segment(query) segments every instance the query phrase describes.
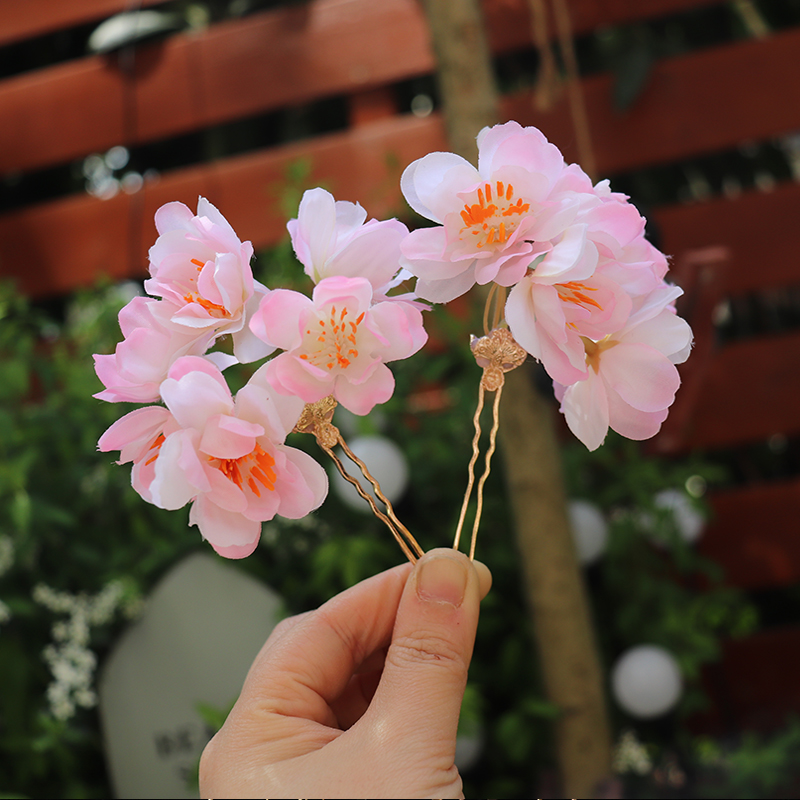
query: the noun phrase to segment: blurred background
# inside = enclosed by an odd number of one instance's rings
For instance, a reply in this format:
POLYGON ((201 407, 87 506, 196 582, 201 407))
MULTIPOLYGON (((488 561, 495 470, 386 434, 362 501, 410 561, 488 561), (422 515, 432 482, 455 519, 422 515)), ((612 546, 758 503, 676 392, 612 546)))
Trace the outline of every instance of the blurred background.
MULTIPOLYGON (((420 224, 399 195, 399 175, 411 160, 448 146, 426 5, 416 0, 139 0, 27 0, 0 6, 0 735, 0 797, 194 797, 198 754, 229 709, 259 644, 280 617, 314 607, 350 584, 403 560, 384 528, 341 486, 308 520, 267 522, 257 553, 234 565, 213 555, 183 511, 166 513, 145 503, 131 489, 129 471, 95 449, 100 433, 131 407, 100 402, 90 354, 112 352, 121 336, 115 316, 142 287, 158 206, 206 196, 257 249, 256 276, 269 285, 309 289, 284 229, 305 189, 322 184, 339 199, 361 202, 371 216, 420 224)), ((592 154, 594 174, 628 195, 648 220, 649 237, 672 258, 672 278, 686 289, 680 310, 695 330, 695 353, 681 369, 683 386, 659 437, 640 445, 612 436, 593 454, 569 437, 552 400, 549 412, 558 440, 576 560, 593 620, 613 747, 606 775, 593 794, 608 797, 784 797, 800 791, 800 414, 800 0, 481 0, 481 11, 504 118, 539 127, 573 162, 592 154), (577 128, 569 110, 569 77, 579 80, 587 117, 577 128), (553 23, 567 9, 575 64, 553 23)), ((478 555, 494 572, 495 588, 485 602, 462 718, 458 757, 467 796, 557 797, 568 782, 554 731, 567 710, 548 695, 501 461, 489 479, 478 555)), ((465 488, 477 378, 467 336, 480 328, 481 310, 467 300, 429 313, 430 344, 412 360, 393 365, 398 387, 392 400, 368 418, 337 417, 344 434, 393 485, 398 515, 426 548, 449 544, 465 488)), ((531 380, 549 393, 546 379, 529 363, 531 380)), ((292 445, 316 450, 298 434, 292 445)))

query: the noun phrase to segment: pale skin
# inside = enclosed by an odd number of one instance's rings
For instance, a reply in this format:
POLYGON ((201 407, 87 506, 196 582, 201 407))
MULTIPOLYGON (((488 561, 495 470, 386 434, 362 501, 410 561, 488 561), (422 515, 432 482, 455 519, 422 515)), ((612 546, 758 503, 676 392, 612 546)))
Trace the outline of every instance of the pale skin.
POLYGON ((202 797, 372 797, 462 798, 462 781, 454 762, 457 726, 479 615, 479 604, 492 584, 488 568, 451 549, 438 549, 425 554, 415 566, 401 565, 361 582, 314 610, 285 620, 276 627, 252 665, 240 697, 223 727, 207 746, 200 761, 200 792, 202 797))

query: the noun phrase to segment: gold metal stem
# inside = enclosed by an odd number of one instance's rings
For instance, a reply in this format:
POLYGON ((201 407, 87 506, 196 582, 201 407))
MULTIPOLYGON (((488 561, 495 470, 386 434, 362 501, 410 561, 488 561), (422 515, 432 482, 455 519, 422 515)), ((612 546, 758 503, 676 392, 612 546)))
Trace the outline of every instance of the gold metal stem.
MULTIPOLYGON (((410 549, 408 545, 394 525, 391 519, 379 510, 372 497, 364 490, 359 481, 348 473, 338 456, 328 447, 320 445, 325 452, 331 457, 342 477, 349 483, 354 486, 359 495, 368 502, 373 513, 387 526, 409 560, 413 564, 422 553, 418 544, 414 543, 419 550, 416 556, 410 549)), ((349 449, 340 438, 340 443, 345 449, 346 453, 349 449)))
POLYGON ((490 333, 489 322, 489 317, 492 301, 498 289, 498 285, 493 282, 490 287, 486 299, 483 316, 483 323, 484 335, 488 335, 490 333))
POLYGON ((481 434, 480 417, 484 404, 485 390, 482 381, 479 385, 478 404, 473 418, 474 432, 472 443, 472 456, 468 468, 468 484, 463 501, 458 522, 453 545, 453 549, 458 549, 461 535, 466 514, 474 483, 474 467, 477 461, 479 454, 479 442, 481 434))
POLYGON ((492 456, 496 448, 496 440, 499 427, 499 407, 503 386, 500 384, 495 393, 493 408, 493 423, 490 435, 490 441, 485 457, 485 467, 477 486, 477 505, 476 514, 473 525, 469 557, 471 561, 474 560, 478 530, 481 519, 483 507, 483 491, 484 485, 490 473, 492 456))
MULTIPOLYGON (((363 461, 355 455, 340 435, 339 438, 339 444, 347 455, 359 468, 364 476, 372 486, 376 495, 386 507, 386 511, 389 518, 406 540, 418 557, 423 555, 424 551, 410 532, 400 521, 395 514, 392 504, 384 495, 378 482, 371 474, 363 461)), ((370 505, 374 507, 374 502, 370 505)))

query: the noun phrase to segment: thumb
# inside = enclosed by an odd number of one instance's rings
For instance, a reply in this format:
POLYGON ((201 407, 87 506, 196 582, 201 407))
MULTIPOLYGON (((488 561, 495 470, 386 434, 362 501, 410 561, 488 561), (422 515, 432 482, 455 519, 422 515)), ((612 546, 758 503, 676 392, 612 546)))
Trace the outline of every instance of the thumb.
POLYGON ((488 591, 491 581, 489 571, 483 564, 471 562, 465 555, 455 550, 442 548, 431 551, 421 557, 407 581, 399 604, 391 643, 386 656, 384 670, 370 710, 375 715, 371 721, 385 736, 388 731, 392 739, 412 756, 427 760, 433 756, 453 763, 457 725, 477 628, 480 600, 488 591))

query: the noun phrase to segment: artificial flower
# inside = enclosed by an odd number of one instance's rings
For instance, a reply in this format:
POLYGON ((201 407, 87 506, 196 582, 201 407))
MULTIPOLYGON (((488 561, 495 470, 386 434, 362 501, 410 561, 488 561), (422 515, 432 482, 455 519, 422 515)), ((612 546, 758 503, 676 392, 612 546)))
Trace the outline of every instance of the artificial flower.
POLYGON ((119 322, 124 338, 117 346, 114 354, 94 355, 95 371, 106 389, 93 396, 111 402, 155 402, 160 399, 159 388, 173 362, 184 355, 203 355, 214 340, 212 332, 199 336, 196 331, 177 328, 169 323, 169 306, 163 302, 152 298, 136 296, 120 311, 119 322))
POLYGON ((576 192, 559 191, 558 197, 551 197, 565 167, 561 153, 536 129, 509 122, 482 130, 478 137, 479 158, 477 169, 460 156, 450 153, 431 153, 409 165, 401 176, 401 188, 411 208, 438 225, 413 231, 402 242, 402 265, 419 278, 415 292, 421 297, 434 302, 446 302, 464 293, 475 283, 483 285, 493 281, 504 286, 514 285, 524 276, 530 263, 542 251, 535 246, 559 236, 573 220, 579 206, 576 192))
POLYGON ((295 254, 304 266, 306 274, 316 283, 325 278, 334 276, 366 278, 377 293, 383 293, 392 285, 400 267, 400 243, 409 233, 404 224, 395 219, 380 221, 372 219, 366 222, 366 211, 357 203, 335 200, 331 194, 320 187, 305 191, 300 203, 297 219, 290 220, 287 224, 295 254))
POLYGON ((264 367, 258 370, 233 399, 221 371, 206 359, 190 356, 175 360, 159 390, 166 405, 139 408, 114 423, 102 436, 98 446, 102 451, 121 450, 119 463, 133 462, 132 485, 143 498, 161 508, 177 509, 191 502, 190 521, 219 554, 233 559, 248 556, 258 544, 262 522, 272 519, 276 514, 293 519, 303 517, 322 503, 328 490, 325 470, 304 452, 283 444, 303 409, 303 401, 274 392, 264 378, 264 367))
POLYGON ((587 369, 583 338, 600 339, 620 329, 627 319, 631 308, 631 300, 621 287, 597 271, 599 255, 597 246, 588 239, 586 224, 573 224, 546 254, 533 263, 527 274, 510 292, 505 309, 505 318, 516 341, 543 364, 549 375, 559 383, 570 384, 585 377, 587 369))
POLYGON ((225 334, 232 334, 234 355, 239 362, 248 363, 269 355, 272 351, 266 344, 253 337, 246 322, 268 289, 254 280, 250 263, 254 250, 250 242, 241 242, 231 226, 218 210, 205 198, 199 197, 197 216, 183 203, 171 202, 158 209, 154 218, 159 236, 149 252, 151 278, 143 284, 149 294, 163 299, 169 312, 169 321, 179 329, 203 337, 211 334, 213 339, 225 334))
POLYGON ((299 397, 306 402, 315 402, 331 394, 347 409, 359 415, 367 414, 376 404, 386 402, 394 392, 394 379, 386 363, 407 357, 418 351, 427 339, 420 311, 408 302, 375 301, 373 287, 366 278, 328 277, 317 283, 311 298, 294 291, 278 289, 266 296, 251 321, 252 330, 259 337, 285 351, 266 364, 266 378, 280 392, 299 397))
POLYGON ((675 365, 688 357, 693 335, 688 324, 675 313, 674 301, 682 293, 680 288, 664 285, 649 295, 638 299, 624 327, 599 341, 585 340, 586 377, 567 386, 555 382, 555 389, 569 428, 592 451, 604 441, 609 427, 627 438, 641 440, 655 436, 666 417, 680 383, 680 378, 675 365))

